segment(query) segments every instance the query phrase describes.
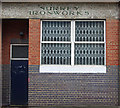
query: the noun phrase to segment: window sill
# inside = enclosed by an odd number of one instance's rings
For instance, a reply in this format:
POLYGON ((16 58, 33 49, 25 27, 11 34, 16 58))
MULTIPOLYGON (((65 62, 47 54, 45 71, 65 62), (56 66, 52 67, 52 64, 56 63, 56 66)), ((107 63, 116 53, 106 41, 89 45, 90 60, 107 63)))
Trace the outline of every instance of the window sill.
POLYGON ((40 73, 106 73, 106 66, 104 65, 105 66, 97 65, 98 66, 94 65, 81 65, 83 66, 79 65, 72 66, 62 65, 57 66, 59 65, 54 66, 56 65, 40 65, 40 73))

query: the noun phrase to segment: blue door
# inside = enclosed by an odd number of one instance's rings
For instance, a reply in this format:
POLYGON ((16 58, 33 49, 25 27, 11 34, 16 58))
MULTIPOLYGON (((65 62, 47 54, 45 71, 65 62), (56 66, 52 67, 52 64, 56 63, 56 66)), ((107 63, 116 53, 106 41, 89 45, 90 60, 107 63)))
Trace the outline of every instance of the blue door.
POLYGON ((27 105, 28 99, 28 60, 11 60, 11 105, 27 105))

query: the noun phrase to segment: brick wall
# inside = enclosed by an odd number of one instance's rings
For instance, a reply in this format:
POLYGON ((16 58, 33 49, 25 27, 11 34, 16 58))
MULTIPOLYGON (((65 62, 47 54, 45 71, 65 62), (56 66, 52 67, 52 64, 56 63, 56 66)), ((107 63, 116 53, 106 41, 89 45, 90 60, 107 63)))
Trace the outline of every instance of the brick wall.
POLYGON ((29 22, 29 51, 29 76, 30 80, 29 85, 29 97, 28 95, 29 101, 29 106, 70 106, 91 105, 109 105, 111 106, 118 105, 118 37, 119 31, 118 27, 119 25, 119 21, 114 19, 108 20, 110 19, 106 20, 106 64, 107 72, 105 73, 87 73, 67 74, 64 73, 58 74, 51 73, 47 74, 39 73, 39 60, 40 55, 39 47, 40 37, 39 39, 40 33, 40 20, 38 19, 30 19, 29 22), (36 49, 36 52, 32 51, 31 50, 32 47, 32 50, 36 49), (39 59, 35 62, 34 63, 35 58, 39 59), (32 40, 34 37, 34 41, 32 40), (34 31, 33 29, 34 26, 34 31))
POLYGON ((28 25, 28 21, 26 20, 13 20, 9 19, 11 20, 3 20, 2 25, 3 23, 2 28, 2 38, 3 36, 2 42, 3 40, 2 45, 2 65, 3 63, 2 68, 2 73, 3 71, 2 79, 3 77, 2 82, 3 82, 2 85, 3 88, 1 89, 3 90, 2 95, 2 100, 3 100, 2 104, 5 105, 9 105, 10 103, 10 91, 11 77, 10 62, 10 45, 11 41, 16 39, 17 41, 18 39, 19 43, 21 43, 23 39, 27 39, 28 37, 28 33, 27 35, 28 30, 27 29, 28 25), (19 34, 22 30, 24 32, 24 36, 22 37, 19 36, 19 34))
POLYGON ((38 19, 30 19, 29 22, 29 65, 39 65, 40 63, 40 20, 38 19))
POLYGON ((106 64, 109 65, 118 65, 118 59, 119 61, 118 55, 119 57, 118 53, 119 47, 119 40, 118 42, 119 36, 119 20, 118 20, 112 19, 114 20, 106 20, 106 55, 107 53, 106 64))

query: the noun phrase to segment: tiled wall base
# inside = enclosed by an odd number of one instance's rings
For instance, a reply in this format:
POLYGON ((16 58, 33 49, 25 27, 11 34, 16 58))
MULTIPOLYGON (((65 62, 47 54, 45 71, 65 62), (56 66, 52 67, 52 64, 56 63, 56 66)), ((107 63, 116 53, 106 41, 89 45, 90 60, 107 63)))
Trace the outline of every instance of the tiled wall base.
POLYGON ((38 65, 30 65, 29 68, 29 76, 30 80, 29 85, 29 106, 75 106, 86 105, 90 105, 95 106, 93 105, 98 105, 105 106, 103 105, 112 106, 118 105, 118 66, 107 66, 107 72, 105 73, 97 73, 91 74, 93 73, 87 73, 67 74, 45 74, 41 74, 39 71, 38 65))

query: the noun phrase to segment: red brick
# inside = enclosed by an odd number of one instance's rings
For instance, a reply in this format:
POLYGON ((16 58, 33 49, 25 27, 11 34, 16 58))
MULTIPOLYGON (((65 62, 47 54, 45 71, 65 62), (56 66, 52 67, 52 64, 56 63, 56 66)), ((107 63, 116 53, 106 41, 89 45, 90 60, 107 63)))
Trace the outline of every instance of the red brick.
POLYGON ((29 65, 40 65, 40 19, 29 19, 29 65))
POLYGON ((119 55, 118 57, 119 49, 119 40, 118 42, 119 34, 119 20, 113 19, 111 20, 106 20, 106 65, 118 65, 119 61, 119 55))

